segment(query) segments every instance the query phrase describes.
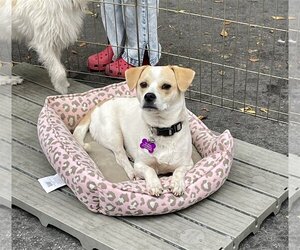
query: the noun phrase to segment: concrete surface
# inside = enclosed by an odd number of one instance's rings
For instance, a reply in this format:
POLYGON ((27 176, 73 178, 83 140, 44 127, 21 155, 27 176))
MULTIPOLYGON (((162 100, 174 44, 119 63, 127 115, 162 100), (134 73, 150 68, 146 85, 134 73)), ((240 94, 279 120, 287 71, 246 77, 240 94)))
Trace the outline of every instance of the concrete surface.
POLYGON ((0 249, 3 250, 7 250, 11 249, 12 246, 11 241, 11 222, 12 224, 11 218, 11 214, 12 210, 8 208, 1 205, 0 206, 0 249))

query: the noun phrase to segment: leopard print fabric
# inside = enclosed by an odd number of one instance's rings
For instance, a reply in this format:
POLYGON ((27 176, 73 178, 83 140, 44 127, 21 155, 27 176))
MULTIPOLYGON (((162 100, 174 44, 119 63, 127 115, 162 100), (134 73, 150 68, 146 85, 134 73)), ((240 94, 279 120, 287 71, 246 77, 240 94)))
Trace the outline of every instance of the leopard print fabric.
POLYGON ((86 152, 77 142, 71 133, 79 122, 88 111, 100 101, 117 96, 135 96, 135 92, 129 90, 125 82, 98 89, 94 89, 84 93, 48 97, 38 119, 38 135, 41 146, 49 162, 81 202, 91 211, 113 216, 134 216, 163 214, 173 212, 190 206, 209 196, 220 188, 228 176, 233 158, 233 138, 228 130, 218 136, 214 135, 193 113, 189 112, 189 120, 193 143, 203 158, 187 173, 185 179, 186 189, 184 195, 179 197, 174 196, 168 189, 172 177, 160 177, 162 184, 165 188, 161 197, 154 197, 148 194, 144 180, 128 181, 117 183, 112 183, 106 180, 96 165, 86 152))

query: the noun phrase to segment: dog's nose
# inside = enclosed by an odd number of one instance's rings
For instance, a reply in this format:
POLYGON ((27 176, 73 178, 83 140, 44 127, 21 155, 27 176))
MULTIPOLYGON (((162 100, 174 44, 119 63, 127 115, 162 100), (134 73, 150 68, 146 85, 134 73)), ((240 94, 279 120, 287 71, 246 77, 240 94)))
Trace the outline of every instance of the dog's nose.
POLYGON ((156 95, 153 93, 147 93, 144 97, 145 101, 148 102, 152 102, 156 99, 156 95))

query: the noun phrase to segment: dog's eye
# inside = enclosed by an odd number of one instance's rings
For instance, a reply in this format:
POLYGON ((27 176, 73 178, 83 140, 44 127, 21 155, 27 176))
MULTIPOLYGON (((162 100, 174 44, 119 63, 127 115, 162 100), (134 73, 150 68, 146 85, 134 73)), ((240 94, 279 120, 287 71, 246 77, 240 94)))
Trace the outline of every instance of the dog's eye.
POLYGON ((141 82, 140 85, 141 88, 146 88, 148 86, 147 82, 141 82))
POLYGON ((167 90, 171 88, 171 85, 166 83, 164 84, 163 84, 161 88, 165 90, 167 90))

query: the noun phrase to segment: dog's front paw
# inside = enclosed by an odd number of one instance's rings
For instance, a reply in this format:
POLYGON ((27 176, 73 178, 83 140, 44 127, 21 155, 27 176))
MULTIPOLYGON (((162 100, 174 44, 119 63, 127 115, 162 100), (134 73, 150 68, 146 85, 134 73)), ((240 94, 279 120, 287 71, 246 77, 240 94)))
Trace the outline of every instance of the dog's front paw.
POLYGON ((20 84, 24 81, 23 80, 20 76, 1 76, 0 74, 0 85, 15 85, 20 84))
POLYGON ((161 195, 163 191, 163 190, 160 180, 157 178, 158 179, 154 179, 149 182, 146 183, 148 192, 151 194, 149 195, 157 196, 157 197, 161 195))
POLYGON ((185 188, 185 184, 183 179, 177 179, 173 178, 171 181, 170 189, 172 193, 176 196, 180 196, 184 194, 185 188))

